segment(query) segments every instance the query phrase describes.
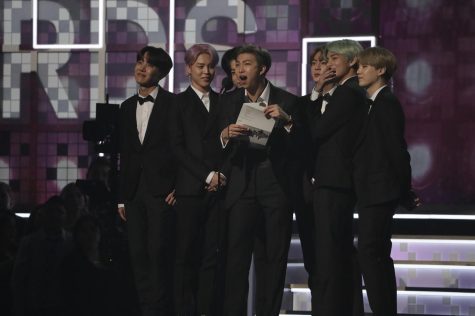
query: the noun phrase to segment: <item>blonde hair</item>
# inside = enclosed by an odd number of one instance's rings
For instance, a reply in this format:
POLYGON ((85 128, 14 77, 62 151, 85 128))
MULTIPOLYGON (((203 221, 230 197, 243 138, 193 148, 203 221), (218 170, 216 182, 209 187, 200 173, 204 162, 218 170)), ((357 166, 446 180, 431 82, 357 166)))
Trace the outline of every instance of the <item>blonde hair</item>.
POLYGON ((387 81, 389 81, 393 75, 397 68, 397 63, 396 58, 392 52, 384 48, 380 47, 370 47, 359 53, 358 58, 358 63, 364 65, 369 65, 379 69, 385 68, 385 72, 382 77, 387 81))
MULTIPOLYGON (((363 52, 363 48, 359 42, 352 40, 347 39, 343 39, 331 42, 326 45, 326 50, 329 54, 329 52, 333 52, 344 56, 347 60, 349 62, 353 61, 362 50, 363 52)), ((357 63, 353 64, 353 68, 357 68, 357 63)))

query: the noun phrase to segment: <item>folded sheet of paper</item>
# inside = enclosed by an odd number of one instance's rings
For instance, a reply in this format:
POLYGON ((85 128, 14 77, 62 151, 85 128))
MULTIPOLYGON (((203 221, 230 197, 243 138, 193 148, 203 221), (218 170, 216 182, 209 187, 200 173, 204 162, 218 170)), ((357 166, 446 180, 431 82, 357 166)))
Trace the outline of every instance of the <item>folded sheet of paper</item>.
POLYGON ((275 123, 275 119, 269 119, 265 116, 264 112, 265 108, 258 103, 243 103, 240 113, 237 119, 236 124, 242 125, 248 127, 251 133, 248 137, 251 144, 262 146, 265 146, 272 131, 274 127, 275 123))

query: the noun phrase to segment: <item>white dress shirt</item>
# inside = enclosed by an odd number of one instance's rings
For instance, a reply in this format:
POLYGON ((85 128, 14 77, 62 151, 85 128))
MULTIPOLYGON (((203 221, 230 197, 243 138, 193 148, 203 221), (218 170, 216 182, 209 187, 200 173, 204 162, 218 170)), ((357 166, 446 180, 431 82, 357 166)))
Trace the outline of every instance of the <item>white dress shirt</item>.
MULTIPOLYGON (((155 102, 148 101, 144 102, 141 106, 137 100, 136 115, 137 127, 139 138, 141 143, 143 143, 151 113, 155 102)), ((153 97, 155 101, 158 94, 159 87, 157 86, 149 95, 153 97)), ((139 91, 138 93, 139 97, 145 98, 146 96, 141 95, 139 91)))

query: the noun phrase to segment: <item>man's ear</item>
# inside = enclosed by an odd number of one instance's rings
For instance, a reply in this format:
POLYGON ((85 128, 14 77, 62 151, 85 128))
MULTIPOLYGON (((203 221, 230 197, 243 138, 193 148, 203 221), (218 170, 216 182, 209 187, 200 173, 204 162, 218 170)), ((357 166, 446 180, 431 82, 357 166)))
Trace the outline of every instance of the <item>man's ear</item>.
POLYGON ((383 76, 386 72, 386 67, 381 67, 383 68, 378 68, 377 70, 378 76, 383 76))
POLYGON ((185 72, 187 77, 189 77, 191 74, 191 67, 188 65, 186 65, 185 68, 185 72))
POLYGON ((259 72, 259 76, 260 74, 261 76, 265 74, 267 70, 267 67, 265 65, 261 65, 260 68, 261 68, 259 72))
POLYGON ((350 62, 349 60, 349 64, 351 68, 355 66, 357 62, 357 57, 354 57, 350 62))

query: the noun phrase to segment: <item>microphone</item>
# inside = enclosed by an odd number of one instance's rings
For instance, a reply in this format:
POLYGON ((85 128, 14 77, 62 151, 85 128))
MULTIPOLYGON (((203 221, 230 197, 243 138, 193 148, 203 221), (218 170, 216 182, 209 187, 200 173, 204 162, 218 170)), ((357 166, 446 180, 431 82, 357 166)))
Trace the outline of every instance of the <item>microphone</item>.
POLYGON ((234 85, 233 80, 228 77, 227 76, 223 78, 221 83, 222 85, 222 87, 220 91, 220 94, 222 94, 227 91, 231 89, 234 85))

